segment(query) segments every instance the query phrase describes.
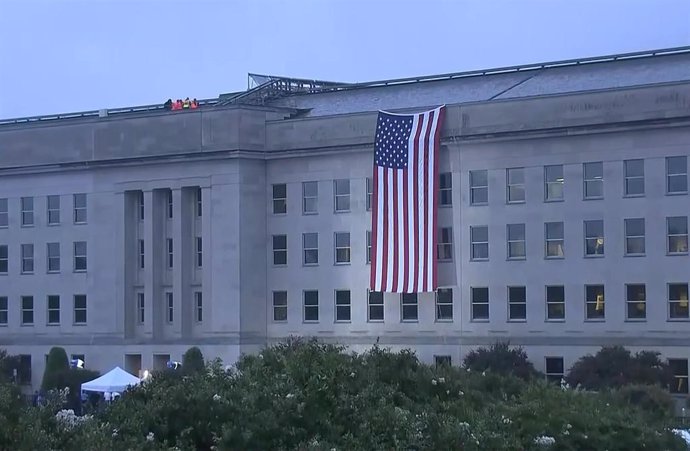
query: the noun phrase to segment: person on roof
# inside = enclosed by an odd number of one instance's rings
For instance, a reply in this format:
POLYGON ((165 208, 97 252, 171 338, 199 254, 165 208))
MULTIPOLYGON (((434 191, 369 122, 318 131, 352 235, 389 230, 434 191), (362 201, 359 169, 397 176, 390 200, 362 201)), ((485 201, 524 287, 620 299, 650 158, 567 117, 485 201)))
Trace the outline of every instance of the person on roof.
POLYGON ((191 109, 197 109, 199 106, 198 102, 196 98, 194 98, 191 103, 191 109))
POLYGON ((185 109, 189 109, 191 104, 190 101, 191 100, 187 97, 184 101, 182 105, 182 108, 185 109))
POLYGON ((173 103, 172 108, 172 110, 181 110, 182 108, 182 101, 179 99, 178 99, 173 103))
POLYGON ((169 98, 163 105, 165 109, 170 110, 172 109, 173 101, 169 98))

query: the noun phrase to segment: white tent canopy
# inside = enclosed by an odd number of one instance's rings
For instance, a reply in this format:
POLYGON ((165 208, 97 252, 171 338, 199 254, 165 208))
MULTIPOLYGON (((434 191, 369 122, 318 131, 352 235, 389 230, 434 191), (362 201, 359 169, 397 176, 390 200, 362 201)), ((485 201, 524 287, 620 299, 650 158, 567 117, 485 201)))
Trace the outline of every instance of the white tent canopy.
POLYGON ((114 369, 96 379, 82 384, 81 387, 81 391, 104 392, 122 392, 130 386, 134 386, 140 383, 140 379, 123 370, 119 367, 115 367, 114 369))

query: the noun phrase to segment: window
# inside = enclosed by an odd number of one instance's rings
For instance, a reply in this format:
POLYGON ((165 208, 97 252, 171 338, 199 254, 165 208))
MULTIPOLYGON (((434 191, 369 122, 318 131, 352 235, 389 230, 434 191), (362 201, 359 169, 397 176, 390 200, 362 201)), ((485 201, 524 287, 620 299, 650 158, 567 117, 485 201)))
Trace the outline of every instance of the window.
POLYGON ((471 319, 474 321, 478 321, 489 320, 489 291, 488 287, 471 287, 471 319))
POLYGON ((625 251, 626 255, 644 255, 646 251, 645 246, 645 218, 631 218, 624 220, 625 232, 625 251))
POLYGON ((583 164, 584 196, 585 199, 599 199, 603 198, 603 162, 592 162, 583 164))
POLYGON ((450 366, 452 365, 451 356, 449 355, 434 355, 434 360, 435 366, 439 367, 440 366, 450 366))
POLYGON ((33 302, 33 296, 21 296, 21 325, 33 325, 34 321, 33 302))
POLYGON ((74 300, 74 324, 87 324, 87 300, 86 295, 80 294, 78 295, 74 295, 73 302, 74 300))
POLYGON ((60 243, 47 243, 47 264, 48 272, 60 272, 60 243))
POLYGON ((145 321, 145 300, 144 293, 140 292, 138 293, 137 294, 137 317, 138 323, 143 324, 145 321))
POLYGON ((666 160, 667 186, 667 194, 686 193, 687 191, 687 156, 678 156, 676 157, 667 157, 666 160))
POLYGON ((196 189, 196 204, 195 208, 197 217, 202 217, 202 190, 199 186, 196 189))
POLYGON ((446 173, 441 173, 439 176, 439 206, 452 206, 452 173, 448 172, 446 173))
POLYGON ((641 320, 646 318, 646 286, 643 284, 628 284, 626 287, 626 303, 627 319, 632 320, 641 320))
POLYGON ((371 263, 372 240, 372 235, 371 231, 367 231, 366 234, 366 263, 369 264, 371 263))
POLYGON ((172 220, 173 216, 173 193, 171 189, 167 189, 167 218, 172 220))
POLYGON ((588 221, 584 221, 585 237, 585 256, 604 256, 604 225, 603 220, 590 220, 588 221))
POLYGON ((56 225, 60 223, 60 196, 56 195, 47 196, 47 207, 48 225, 56 225))
POLYGON ((367 177, 369 178, 366 178, 366 209, 367 211, 371 211, 372 207, 373 193, 373 181, 371 177, 367 177))
POLYGON ((318 264, 318 233, 303 233, 303 265, 314 265, 318 264))
POLYGON ((143 191, 138 191, 138 205, 139 221, 143 221, 145 216, 145 206, 144 195, 143 191))
POLYGON ((19 355, 19 367, 17 373, 17 383, 24 385, 30 385, 32 380, 32 370, 31 355, 19 355))
POLYGON ((138 247, 139 267, 140 269, 144 269, 145 265, 145 251, 144 240, 139 239, 141 240, 138 240, 138 247))
POLYGON ((436 321, 453 321, 453 292, 452 288, 438 288, 436 295, 436 321))
POLYGON ((348 290, 335 290, 335 322, 351 322, 351 292, 348 290))
POLYGON ((273 208, 273 214, 286 214, 287 210, 287 188, 286 184, 272 184, 273 208))
POLYGON ((564 362, 562 357, 545 357, 545 365, 546 371, 545 373, 547 381, 556 384, 560 384, 564 376, 564 362))
POLYGON ((166 239, 167 259, 167 267, 168 269, 172 269, 174 264, 174 257, 173 240, 172 238, 168 238, 166 239))
POLYGON ((667 236, 668 254, 686 254, 688 251, 688 233, 687 216, 680 216, 678 217, 667 217, 667 236))
POLYGON ((6 245, 0 245, 0 274, 7 274, 8 272, 8 259, 9 261, 8 252, 8 246, 6 245))
POLYGON ((0 198, 0 228, 3 228, 8 227, 9 220, 8 215, 8 202, 7 198, 0 198))
POLYGON ((317 322, 319 319, 319 308, 318 291, 314 290, 309 290, 304 292, 304 322, 317 322))
POLYGON ((0 326, 6 326, 8 323, 8 298, 5 296, 0 296, 0 326))
POLYGON ((203 266, 203 246, 202 237, 196 237, 196 247, 195 251, 196 255, 196 267, 198 268, 202 268, 203 266))
POLYGON ((194 291, 195 309, 195 313, 196 313, 195 317, 197 322, 201 323, 203 320, 203 299, 202 292, 198 291, 196 291, 195 293, 194 291))
POLYGON ((564 227, 563 222, 549 222, 545 223, 546 257, 549 258, 564 258, 564 227))
POLYGON ((167 292, 165 293, 166 303, 166 319, 167 323, 173 323, 174 319, 174 304, 173 293, 171 292, 167 292))
POLYGON ((318 211, 318 182, 314 181, 310 181, 308 182, 303 182, 302 186, 303 192, 303 214, 316 214, 318 211))
POLYGON ((508 168, 506 171, 506 178, 507 182, 506 197, 508 203, 521 203, 525 202, 525 189, 524 168, 508 168))
POLYGON ((74 271, 87 271, 87 243, 84 241, 78 241, 73 243, 74 253, 74 271))
POLYGON ((335 263, 338 264, 350 263, 350 236, 349 232, 335 232, 335 263))
POLYGON ((87 222, 87 201, 86 194, 83 193, 73 194, 73 220, 75 224, 83 224, 87 222))
POLYGON ((416 293, 401 293, 402 321, 418 321, 418 299, 416 293))
POLYGON ((383 293, 381 292, 369 291, 367 292, 368 304, 368 321, 373 322, 382 322, 384 319, 384 312, 383 293))
POLYGON ((30 226, 34 225, 34 206, 33 197, 21 197, 21 226, 30 226))
POLYGON ((470 182, 470 205, 483 205, 488 203, 488 170, 476 170, 469 172, 470 182))
POLYGON ((627 196, 639 196, 644 195, 645 191, 644 164, 644 159, 635 159, 633 160, 624 160, 624 173, 625 179, 624 194, 627 196))
POLYGON ((471 250, 471 260, 488 260, 489 256, 488 230, 488 226, 470 226, 471 250))
POLYGON ((605 318, 604 285, 585 285, 586 303, 586 320, 602 320, 605 318))
POLYGON ((508 319, 512 321, 521 321, 526 320, 526 287, 522 286, 515 286, 511 287, 508 287, 508 319))
POLYGON ((507 224, 507 254, 508 259, 526 259, 525 227, 525 224, 507 224))
POLYGON ((545 201, 556 201, 563 200, 564 196, 564 184, 563 165, 553 165, 549 166, 545 166, 545 201))
POLYGON ((50 325, 56 325, 60 323, 60 296, 56 295, 49 295, 47 298, 47 323, 50 325))
POLYGON ((272 239, 273 241, 273 265, 287 265, 287 235, 273 235, 272 239))
POLYGON ((565 320, 565 297, 564 286, 546 286, 546 320, 565 320))
POLYGON ((669 366, 673 375, 674 381, 670 389, 671 393, 684 394, 688 394, 688 359, 668 359, 669 366))
POLYGON ((337 212, 345 212, 350 211, 350 179, 340 179, 338 180, 334 180, 334 210, 337 212))
POLYGON ((34 272, 34 248, 33 244, 21 244, 21 257, 22 261, 21 272, 24 274, 29 274, 34 272))
POLYGON ((453 257, 452 232, 452 227, 444 227, 439 230, 437 249, 437 259, 440 261, 452 261, 453 257))
MULTIPOLYGON (((273 291, 273 321, 278 322, 282 322, 287 321, 287 291, 273 291)), ((306 313, 306 307, 305 310, 306 313)))
POLYGON ((673 283, 668 285, 669 313, 669 319, 689 319, 688 296, 688 283, 673 283))

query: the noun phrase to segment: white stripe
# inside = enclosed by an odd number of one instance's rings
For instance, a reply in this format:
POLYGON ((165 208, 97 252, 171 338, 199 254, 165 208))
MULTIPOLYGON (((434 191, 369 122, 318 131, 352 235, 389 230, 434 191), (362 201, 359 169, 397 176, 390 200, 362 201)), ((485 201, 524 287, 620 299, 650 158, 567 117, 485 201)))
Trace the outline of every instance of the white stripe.
POLYGON ((388 249, 386 249, 387 257, 387 280, 386 285, 387 291, 391 292, 394 291, 395 287, 393 287, 393 258, 398 249, 393 249, 393 235, 394 231, 393 214, 393 169, 387 168, 385 172, 385 182, 388 187, 388 197, 386 201, 388 208, 388 216, 387 239, 388 249))
POLYGON ((416 132, 419 125, 418 115, 416 113, 413 117, 412 131, 409 139, 408 150, 408 218, 405 219, 408 221, 408 234, 407 239, 409 248, 408 269, 408 284, 405 288, 407 292, 413 292, 414 286, 414 269, 417 264, 415 257, 417 253, 415 248, 414 241, 415 234, 414 225, 414 213, 416 204, 414 197, 414 176, 417 166, 414 156, 414 144, 416 132))
POLYGON ((425 279, 424 275, 426 267, 426 263, 423 258, 424 252, 424 238, 425 234, 424 219, 426 213, 424 207, 424 163, 424 156, 425 152, 424 145, 424 138, 429 118, 428 113, 424 113, 419 142, 419 152, 417 164, 418 189, 417 210, 419 225, 417 239, 419 244, 418 248, 419 254, 417 258, 418 270, 417 291, 422 293, 425 279))
POLYGON ((398 216, 397 220, 398 226, 398 245, 396 251, 398 259, 398 271, 396 292, 402 292, 404 289, 403 285, 404 281, 404 266, 405 248, 403 242, 405 239, 404 224, 407 220, 404 215, 403 180, 403 170, 394 170, 397 184, 398 201, 397 206, 398 216))
POLYGON ((376 227, 377 233, 375 247, 376 245, 376 273, 374 291, 382 291, 382 270, 383 266, 382 261, 385 256, 383 246, 383 201, 382 186, 384 169, 377 165, 378 179, 378 189, 376 203, 377 201, 377 222, 376 227))
POLYGON ((426 291, 433 291, 433 274, 435 251, 433 244, 433 237, 436 226, 433 213, 435 208, 433 204, 434 196, 434 186, 435 182, 434 178, 435 154, 435 141, 434 139, 440 113, 440 109, 434 110, 434 116, 429 138, 429 166, 428 171, 429 173, 428 184, 429 201, 428 205, 429 209, 427 213, 429 217, 429 229, 427 229, 429 250, 427 264, 428 266, 426 291))

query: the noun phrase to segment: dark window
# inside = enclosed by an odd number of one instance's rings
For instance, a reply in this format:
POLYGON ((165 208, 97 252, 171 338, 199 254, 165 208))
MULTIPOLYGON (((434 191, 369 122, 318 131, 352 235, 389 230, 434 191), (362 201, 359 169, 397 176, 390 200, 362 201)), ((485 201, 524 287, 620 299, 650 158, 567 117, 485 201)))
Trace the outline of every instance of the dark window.
POLYGON ((446 173, 441 173, 439 176, 439 206, 452 206, 452 173, 448 172, 446 173))
POLYGON ((546 316, 547 320, 561 320, 565 319, 565 297, 564 286, 546 286, 546 316))
POLYGON ((489 287, 473 287, 471 290, 471 320, 489 320, 489 287))
POLYGON ((287 188, 286 184, 275 184, 272 186, 273 196, 273 214, 285 214, 287 211, 287 188))
POLYGON ((48 307, 47 309, 48 319, 47 323, 53 325, 60 323, 60 296, 56 295, 50 295, 47 299, 48 307))
POLYGON ((418 321, 418 299, 416 293, 402 293, 401 297, 402 315, 402 321, 418 321))
POLYGON ((319 300, 318 291, 314 290, 304 291, 304 321, 311 322, 315 322, 319 320, 319 300))
POLYGON ((488 203, 488 170, 476 170, 469 172, 470 182, 470 201, 471 205, 483 205, 488 203))
POLYGON ((526 287, 522 286, 514 286, 512 287, 508 287, 508 303, 509 307, 508 318, 510 320, 526 320, 526 287))
POLYGON ((545 361, 546 365, 546 379, 550 382, 557 384, 560 384, 564 376, 564 363, 562 357, 546 357, 545 361))
POLYGON ((604 285, 588 285, 585 287, 586 295, 586 320, 601 319, 605 319, 605 310, 604 285))
POLYGON ((384 321, 384 313, 383 292, 368 291, 368 321, 384 321))
POLYGON ((635 320, 646 319, 646 288, 644 284, 628 284, 626 287, 627 318, 635 320))
POLYGON ((273 235, 273 265, 287 265, 287 235, 273 235))
MULTIPOLYGON (((287 321, 287 291, 273 291, 273 321, 280 322, 287 321)), ((305 298, 306 301, 306 295, 305 298)))
POLYGON ((349 322, 351 319, 351 295, 349 290, 336 290, 335 295, 335 300, 336 316, 335 320, 339 322, 349 322))
POLYGON ((438 288, 436 295, 436 320, 441 321, 449 321, 453 320, 453 292, 452 288, 438 288))
POLYGON ((86 295, 74 295, 74 324, 86 324, 87 320, 87 299, 86 295))

